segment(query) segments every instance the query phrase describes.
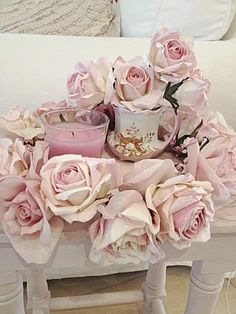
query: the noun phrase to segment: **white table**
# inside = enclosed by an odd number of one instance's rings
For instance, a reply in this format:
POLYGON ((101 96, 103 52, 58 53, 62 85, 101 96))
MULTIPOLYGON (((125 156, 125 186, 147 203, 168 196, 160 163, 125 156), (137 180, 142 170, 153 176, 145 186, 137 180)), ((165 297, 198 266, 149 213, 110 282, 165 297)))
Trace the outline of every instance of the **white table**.
MULTIPOLYGON (((0 35, 0 104, 1 112, 9 110, 12 105, 18 104, 33 108, 48 100, 60 100, 65 97, 65 83, 68 76, 73 70, 74 63, 80 58, 87 59, 94 58, 103 55, 113 61, 119 54, 128 59, 145 54, 149 48, 150 39, 132 38, 86 38, 54 36, 20 35, 5 35, 0 35)), ((213 237, 207 244, 195 244, 189 250, 178 251, 170 247, 166 246, 167 260, 182 261, 194 261, 192 270, 189 300, 186 310, 186 314, 208 314, 212 313, 226 271, 232 271, 236 265, 236 252, 235 248, 236 232, 236 224, 220 220, 216 220, 213 226, 213 237)), ((236 72, 236 64, 234 60, 236 53, 236 41, 218 41, 216 42, 195 42, 195 49, 200 67, 212 84, 212 91, 210 97, 210 108, 222 111, 229 120, 235 111, 236 93, 231 92, 235 87, 233 78, 236 72)), ((0 235, 0 313, 7 314, 24 314, 22 299, 22 283, 20 273, 24 268, 15 255, 4 235, 0 235)), ((146 313, 164 313, 162 301, 165 295, 165 263, 150 266, 144 289, 146 313)), ((74 233, 66 233, 64 238, 60 242, 54 257, 47 266, 59 269, 78 267, 76 260, 86 257, 86 246, 77 241, 74 233)), ((28 270, 29 308, 34 308, 34 314, 43 313, 40 309, 44 307, 47 314, 49 296, 43 271, 39 269, 28 270)), ((144 298, 141 290, 134 293, 114 295, 99 295, 99 298, 92 297, 70 298, 70 305, 76 306, 94 305, 104 303, 134 301, 144 298)), ((68 304, 69 299, 53 299, 49 302, 51 308, 68 304)), ((93 275, 97 272, 98 268, 93 268, 93 275)), ((117 267, 115 271, 119 272, 121 268, 117 267)))
MULTIPOLYGON (((135 302, 144 299, 144 313, 149 314, 157 313, 162 314, 166 313, 163 304, 166 298, 165 286, 166 270, 165 261, 193 261, 190 279, 191 280, 188 301, 186 307, 185 314, 213 314, 214 308, 224 280, 225 272, 230 272, 234 270, 236 266, 236 252, 235 248, 236 236, 236 222, 232 222, 216 218, 212 226, 212 237, 208 242, 203 244, 199 243, 193 244, 190 248, 182 250, 175 249, 170 245, 166 245, 164 248, 166 252, 166 259, 159 263, 152 265, 150 264, 146 279, 142 290, 125 292, 100 294, 84 296, 79 296, 55 298, 50 299, 50 295, 48 290, 43 268, 35 267, 31 267, 27 269, 28 293, 28 313, 39 314, 46 314, 50 310, 79 308, 103 305, 135 302)), ((16 256, 7 239, 3 234, 0 238, 0 250, 1 254, 0 267, 0 276, 1 280, 0 291, 0 313, 5 314, 21 314, 25 313, 23 307, 22 280, 19 272, 25 268, 16 256)), ((65 264, 70 267, 76 267, 78 259, 80 259, 80 251, 75 249, 81 241, 77 239, 82 237, 77 231, 64 232, 56 251, 50 262, 45 267, 65 268, 65 264), (66 250, 69 254, 65 255, 66 250)))

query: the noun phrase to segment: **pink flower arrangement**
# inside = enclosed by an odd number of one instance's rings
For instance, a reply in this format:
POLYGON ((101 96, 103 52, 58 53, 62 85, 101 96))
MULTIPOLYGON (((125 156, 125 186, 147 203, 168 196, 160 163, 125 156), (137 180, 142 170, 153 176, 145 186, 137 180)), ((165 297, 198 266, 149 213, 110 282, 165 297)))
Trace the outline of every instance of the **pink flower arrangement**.
MULTIPOLYGON (((205 242, 211 237, 210 224, 217 210, 236 201, 236 132, 228 126, 222 115, 218 113, 205 113, 210 84, 202 75, 198 68, 191 44, 183 39, 178 32, 171 33, 164 28, 152 38, 149 52, 146 58, 138 57, 127 62, 119 56, 113 64, 103 58, 93 61, 79 61, 74 72, 68 79, 66 101, 44 103, 34 114, 25 109, 15 108, 5 115, 0 115, 0 200, 1 204, 0 217, 3 230, 17 253, 28 263, 45 264, 50 258, 59 240, 65 226, 84 223, 87 228, 87 236, 91 243, 89 257, 94 262, 103 265, 148 262, 155 263, 165 256, 163 245, 166 241, 179 248, 186 248, 194 242, 205 242), (179 126, 176 136, 169 146, 173 159, 147 159, 129 165, 119 162, 113 158, 91 158, 70 154, 48 158, 49 146, 43 139, 43 133, 38 116, 48 110, 71 107, 104 111, 113 118, 112 105, 121 107, 132 112, 155 111, 162 107, 172 107, 177 115, 179 126), (180 158, 176 163, 176 155, 180 158)), ((174 129, 173 117, 167 112, 162 120, 161 136, 165 138, 174 129)))

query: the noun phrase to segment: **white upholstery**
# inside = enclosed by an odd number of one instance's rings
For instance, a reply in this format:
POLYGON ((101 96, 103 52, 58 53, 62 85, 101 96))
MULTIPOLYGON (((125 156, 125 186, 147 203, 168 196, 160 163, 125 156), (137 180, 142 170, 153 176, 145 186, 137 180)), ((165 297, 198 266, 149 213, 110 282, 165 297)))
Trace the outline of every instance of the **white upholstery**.
POLYGON ((166 27, 174 31, 178 29, 183 34, 189 36, 193 36, 197 39, 204 40, 218 40, 222 38, 230 26, 236 9, 236 0, 197 0, 193 1, 185 0, 148 0, 119 0, 121 15, 121 35, 131 37, 149 37, 160 28, 166 27))
MULTIPOLYGON (((138 55, 143 55, 148 52, 150 39, 132 38, 94 38, 62 36, 18 35, 10 35, 2 34, 0 37, 1 53, 0 64, 0 107, 2 112, 7 110, 14 105, 22 105, 28 107, 35 108, 44 102, 50 100, 60 100, 66 97, 66 78, 73 72, 75 62, 79 59, 95 59, 99 56, 103 55, 108 57, 110 61, 114 60, 119 54, 128 59, 138 55)), ((222 111, 228 119, 233 119, 232 115, 236 110, 235 76, 236 70, 236 65, 235 61, 236 53, 236 42, 232 41, 196 41, 194 48, 199 62, 199 66, 205 74, 212 84, 212 88, 209 100, 211 109, 222 111)))

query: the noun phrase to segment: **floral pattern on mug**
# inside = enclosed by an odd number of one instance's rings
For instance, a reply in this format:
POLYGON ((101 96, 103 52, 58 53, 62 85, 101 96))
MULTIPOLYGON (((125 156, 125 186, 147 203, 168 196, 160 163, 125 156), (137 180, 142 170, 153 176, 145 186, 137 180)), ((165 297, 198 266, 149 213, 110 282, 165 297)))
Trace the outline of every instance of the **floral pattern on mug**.
POLYGON ((67 79, 68 99, 69 107, 77 107, 84 109, 93 109, 98 105, 102 103, 108 104, 110 102, 113 92, 112 86, 113 82, 112 73, 111 67, 108 61, 104 58, 100 58, 95 61, 85 62, 79 62, 76 66, 76 71, 67 79))
POLYGON ((9 176, 0 179, 0 191, 1 207, 3 212, 2 221, 2 225, 4 230, 16 251, 27 263, 44 263, 48 261, 60 236, 63 226, 63 221, 56 217, 49 211, 41 195, 40 188, 40 180, 26 180, 19 176, 9 176), (37 254, 33 254, 35 250, 37 250, 37 254), (52 229, 51 226, 51 219, 54 219, 52 222, 52 229))
POLYGON ((161 106, 160 103, 162 96, 162 90, 165 87, 159 81, 154 79, 154 72, 152 66, 144 61, 140 56, 134 59, 126 62, 121 58, 119 58, 115 61, 114 66, 115 88, 116 92, 112 100, 112 103, 119 106, 120 105, 129 110, 134 111, 151 110, 159 108, 161 106))
POLYGON ((61 156, 51 158, 42 168, 41 172, 42 182, 41 187, 46 203, 55 215, 61 217, 68 222, 71 223, 75 221, 85 222, 91 220, 96 214, 96 210, 97 204, 107 201, 107 193, 116 188, 121 184, 122 180, 121 172, 119 164, 113 159, 87 158, 77 155, 63 155, 61 156))
POLYGON ((158 185, 150 185, 146 192, 146 202, 148 207, 159 214, 160 218, 160 231, 158 235, 159 240, 163 242, 169 240, 175 246, 178 248, 184 248, 190 246, 192 242, 207 242, 210 238, 210 222, 215 214, 211 193, 213 190, 211 183, 207 181, 195 181, 194 177, 190 174, 185 174, 174 177, 167 180, 163 183, 158 185))
POLYGON ((155 235, 159 229, 159 225, 153 225, 150 213, 142 197, 137 191, 129 190, 130 191, 117 192, 119 191, 114 192, 107 205, 102 205, 98 206, 98 211, 103 215, 91 225, 89 230, 92 246, 89 256, 92 261, 104 266, 110 265, 115 263, 120 264, 124 264, 131 263, 138 264, 143 261, 154 263, 164 257, 164 253, 160 248, 155 239, 155 235))
POLYGON ((6 114, 1 114, 0 117, 0 128, 2 132, 6 131, 5 135, 13 139, 17 137, 19 137, 27 141, 27 140, 31 140, 37 137, 43 138, 42 137, 42 130, 40 126, 40 124, 37 118, 32 114, 31 114, 29 110, 16 107, 12 109, 6 114))
POLYGON ((153 37, 151 41, 151 45, 149 53, 149 58, 150 62, 154 65, 155 72, 157 76, 169 82, 179 82, 184 79, 192 75, 192 71, 196 66, 196 59, 194 54, 192 50, 192 44, 187 42, 181 38, 179 32, 171 32, 167 29, 163 28, 163 29, 156 33, 153 37))

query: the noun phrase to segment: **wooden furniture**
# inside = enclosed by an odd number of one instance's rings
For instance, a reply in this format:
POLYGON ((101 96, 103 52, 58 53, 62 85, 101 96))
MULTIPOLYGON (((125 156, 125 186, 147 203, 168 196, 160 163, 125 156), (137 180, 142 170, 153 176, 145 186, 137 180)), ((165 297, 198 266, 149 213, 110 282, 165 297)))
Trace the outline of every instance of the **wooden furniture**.
MULTIPOLYGON (((190 276, 190 284, 188 300, 186 307, 185 314, 213 314, 215 305, 223 283, 225 272, 230 272, 234 270, 236 266, 236 252, 235 248, 236 234, 236 222, 232 222, 216 218, 212 226, 212 238, 208 242, 203 244, 199 243, 193 244, 190 248, 182 250, 178 250, 169 245, 165 245, 166 259, 157 264, 150 264, 145 283, 140 291, 135 291, 111 293, 93 294, 85 296, 79 296, 55 298, 50 299, 50 292, 48 291, 44 268, 51 267, 59 269, 65 267, 66 262, 68 267, 76 267, 77 261, 80 257, 80 251, 75 249, 81 240, 81 235, 80 231, 64 232, 54 255, 48 264, 41 267, 34 265, 27 267, 27 292, 28 294, 27 313, 40 314, 44 314, 49 313, 49 309, 54 310, 58 310, 96 306, 108 304, 130 303, 144 299, 144 314, 162 314, 166 313, 163 305, 166 301, 165 283, 166 275, 166 261, 193 261, 193 264, 190 276)), ((22 288, 22 280, 20 272, 26 268, 17 257, 5 235, 1 234, 0 241, 0 313, 5 314, 24 314, 22 288)), ((86 247, 86 240, 83 245, 86 247)))

